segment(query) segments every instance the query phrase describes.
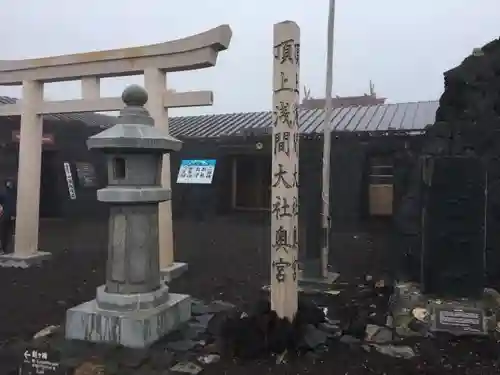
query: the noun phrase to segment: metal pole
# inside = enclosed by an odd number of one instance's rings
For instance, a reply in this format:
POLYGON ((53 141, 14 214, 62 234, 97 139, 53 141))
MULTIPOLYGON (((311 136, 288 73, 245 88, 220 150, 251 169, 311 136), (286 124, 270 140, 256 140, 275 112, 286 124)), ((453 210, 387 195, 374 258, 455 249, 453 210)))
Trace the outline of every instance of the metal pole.
POLYGON ((333 65, 334 35, 335 0, 329 0, 327 46, 326 84, 325 105, 324 138, 323 155, 322 190, 322 198, 323 202, 322 217, 323 240, 321 256, 321 271, 324 278, 328 277, 328 267, 330 216, 329 210, 330 170, 331 138, 331 131, 330 127, 332 120, 333 111, 332 106, 333 65))

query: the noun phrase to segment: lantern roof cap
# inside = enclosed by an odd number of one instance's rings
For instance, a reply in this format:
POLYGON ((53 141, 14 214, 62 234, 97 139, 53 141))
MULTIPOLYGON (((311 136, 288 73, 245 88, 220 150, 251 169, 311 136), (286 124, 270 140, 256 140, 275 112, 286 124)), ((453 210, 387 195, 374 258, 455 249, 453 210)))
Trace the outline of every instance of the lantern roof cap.
POLYGON ((120 112, 117 124, 91 137, 87 141, 87 146, 91 149, 98 149, 110 151, 114 149, 122 150, 126 149, 135 152, 142 152, 147 153, 148 151, 167 153, 173 151, 180 151, 182 142, 168 134, 166 130, 154 126, 154 121, 145 107, 148 99, 148 95, 145 89, 138 85, 130 85, 122 92, 122 99, 125 106, 120 112))

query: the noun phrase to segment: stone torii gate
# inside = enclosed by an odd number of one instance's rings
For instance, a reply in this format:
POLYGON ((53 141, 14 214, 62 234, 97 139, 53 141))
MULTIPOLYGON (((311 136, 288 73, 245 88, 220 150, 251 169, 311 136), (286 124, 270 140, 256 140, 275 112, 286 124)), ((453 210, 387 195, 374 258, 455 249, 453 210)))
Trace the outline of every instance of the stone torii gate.
MULTIPOLYGON (((201 69, 215 66, 219 52, 228 49, 233 32, 228 25, 222 25, 205 32, 181 39, 157 44, 137 47, 24 60, 0 61, 0 86, 22 86, 22 99, 15 104, 0 105, 0 116, 21 116, 19 151, 16 232, 14 254, 0 256, 0 265, 7 266, 26 267, 47 258, 51 254, 38 251, 38 244, 41 159, 43 126, 42 116, 47 114, 85 112, 114 111, 122 109, 124 105, 121 99, 100 97, 100 78, 117 77, 144 74, 145 87, 149 95, 147 107, 156 125, 168 130, 168 119, 167 108, 178 107, 207 106, 213 103, 212 91, 203 91, 179 93, 166 91, 166 73, 201 69), (59 101, 44 101, 43 83, 81 80, 82 99, 59 101)), ((171 201, 160 203, 159 220, 160 267, 167 278, 178 273, 185 265, 173 263, 173 238, 171 201)), ((171 188, 170 161, 168 153, 163 160, 162 187, 171 188)))

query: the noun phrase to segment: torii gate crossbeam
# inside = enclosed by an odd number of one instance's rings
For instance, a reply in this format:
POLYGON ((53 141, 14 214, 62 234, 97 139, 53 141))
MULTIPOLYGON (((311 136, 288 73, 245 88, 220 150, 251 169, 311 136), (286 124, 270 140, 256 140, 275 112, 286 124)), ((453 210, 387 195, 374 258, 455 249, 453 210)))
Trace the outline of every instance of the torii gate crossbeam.
MULTIPOLYGON (((18 103, 0 106, 0 116, 21 116, 18 175, 18 189, 15 246, 14 253, 0 256, 0 266, 26 267, 47 258, 50 254, 38 251, 39 212, 41 160, 43 125, 42 118, 43 114, 82 112, 113 111, 119 110, 124 106, 120 98, 100 98, 100 78, 117 77, 144 74, 145 87, 149 94, 148 109, 156 125, 168 130, 168 117, 167 108, 211 105, 214 97, 210 91, 175 93, 168 92, 166 88, 166 72, 194 70, 215 66, 219 52, 228 49, 233 32, 228 25, 222 25, 210 30, 182 39, 151 45, 137 47, 24 60, 0 60, 0 86, 22 85, 22 98, 18 103), (82 99, 59 101, 43 101, 43 83, 82 80, 82 99)), ((173 261, 173 238, 171 202, 165 202, 160 205, 159 217, 160 239, 160 266, 162 270, 175 272, 176 268, 173 261)), ((162 183, 164 187, 170 188, 170 161, 167 154, 163 160, 162 183)))

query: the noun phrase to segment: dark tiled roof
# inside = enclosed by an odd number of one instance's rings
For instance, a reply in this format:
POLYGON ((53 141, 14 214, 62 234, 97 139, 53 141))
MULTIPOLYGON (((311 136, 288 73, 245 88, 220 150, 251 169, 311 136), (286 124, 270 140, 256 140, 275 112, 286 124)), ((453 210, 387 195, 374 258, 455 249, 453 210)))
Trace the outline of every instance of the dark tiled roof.
MULTIPOLYGON (((419 102, 375 105, 371 106, 357 106, 334 109, 331 128, 336 131, 362 132, 371 131, 421 131, 428 125, 434 123, 439 101, 427 101, 419 102)), ((268 128, 272 126, 272 112, 253 112, 249 113, 221 114, 196 116, 172 117, 168 120, 171 134, 178 137, 214 137, 237 134, 243 130, 268 128)), ((321 133, 323 128, 325 114, 323 109, 307 110, 302 109, 299 114, 299 131, 304 134, 321 133)))
MULTIPOLYGON (((385 104, 385 98, 379 98, 369 95, 364 95, 362 96, 338 97, 332 98, 332 108, 339 108, 353 106, 365 106, 385 104)), ((305 109, 323 109, 325 106, 325 99, 318 99, 312 98, 310 99, 304 99, 301 104, 301 107, 305 109)))
MULTIPOLYGON (((384 132, 391 131, 421 131, 428 125, 434 123, 437 109, 439 105, 439 101, 426 101, 424 102, 417 102, 336 108, 333 112, 333 119, 330 127, 335 131, 361 132, 378 131, 384 132)), ((272 126, 272 115, 270 111, 259 112, 173 117, 169 118, 170 133, 177 137, 215 137, 233 135, 243 131, 262 130, 272 126)), ((92 113, 49 114, 44 117, 50 120, 67 121, 79 121, 91 126, 107 127, 116 123, 116 117, 92 113)), ((304 134, 310 134, 323 132, 324 119, 325 115, 323 109, 301 109, 299 113, 299 131, 304 134)), ((14 104, 16 99, 0 95, 0 104, 14 104)))
MULTIPOLYGON (((57 114, 45 115, 44 118, 51 121, 63 121, 68 122, 75 121, 79 121, 86 124, 90 126, 107 126, 116 122, 116 118, 111 116, 93 113, 73 113, 69 114, 57 114)), ((4 96, 0 96, 0 104, 15 104, 18 99, 10 97, 4 96)))

